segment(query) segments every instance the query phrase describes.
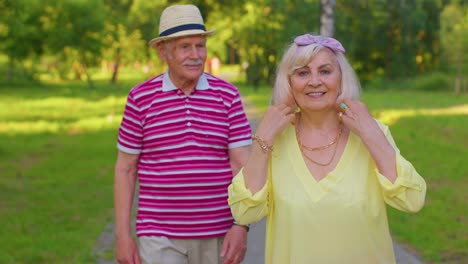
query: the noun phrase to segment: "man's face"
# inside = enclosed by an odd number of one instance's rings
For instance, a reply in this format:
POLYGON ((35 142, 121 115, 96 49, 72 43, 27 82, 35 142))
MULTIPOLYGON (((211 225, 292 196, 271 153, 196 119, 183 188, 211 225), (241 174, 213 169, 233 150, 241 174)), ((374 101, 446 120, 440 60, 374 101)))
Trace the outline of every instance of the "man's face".
POLYGON ((199 77, 201 76, 204 70, 204 65, 206 58, 207 51, 206 46, 206 36, 189 36, 187 37, 183 37, 161 43, 163 45, 158 46, 161 56, 168 65, 171 78, 175 85, 182 83, 193 82, 197 82, 199 77))

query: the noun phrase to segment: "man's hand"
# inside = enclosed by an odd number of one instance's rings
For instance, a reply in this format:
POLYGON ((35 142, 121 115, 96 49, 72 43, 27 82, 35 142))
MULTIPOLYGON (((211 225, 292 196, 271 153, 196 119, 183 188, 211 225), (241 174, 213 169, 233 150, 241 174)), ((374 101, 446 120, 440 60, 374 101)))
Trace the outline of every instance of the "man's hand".
POLYGON ((224 259, 223 264, 237 264, 243 261, 247 247, 247 231, 245 227, 236 225, 233 225, 226 235, 222 246, 221 257, 224 259))
POLYGON ((119 264, 139 264, 141 263, 139 254, 137 246, 134 240, 130 238, 126 239, 117 239, 116 244, 116 250, 117 250, 116 254, 116 258, 119 264))

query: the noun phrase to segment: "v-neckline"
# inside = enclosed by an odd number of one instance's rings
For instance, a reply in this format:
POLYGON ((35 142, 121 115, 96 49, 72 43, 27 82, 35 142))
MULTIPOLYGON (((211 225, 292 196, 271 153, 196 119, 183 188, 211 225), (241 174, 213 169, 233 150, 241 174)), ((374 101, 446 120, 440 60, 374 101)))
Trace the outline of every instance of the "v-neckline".
POLYGON ((301 181, 312 200, 317 201, 327 194, 331 188, 337 184, 343 178, 345 173, 343 173, 351 159, 347 157, 354 155, 351 152, 356 149, 351 146, 353 144, 355 135, 349 131, 343 151, 339 156, 339 160, 333 169, 328 172, 324 178, 317 180, 307 166, 300 149, 297 143, 294 126, 292 124, 289 128, 289 132, 288 136, 291 142, 288 146, 287 152, 290 157, 296 157, 292 160, 295 173, 301 181))

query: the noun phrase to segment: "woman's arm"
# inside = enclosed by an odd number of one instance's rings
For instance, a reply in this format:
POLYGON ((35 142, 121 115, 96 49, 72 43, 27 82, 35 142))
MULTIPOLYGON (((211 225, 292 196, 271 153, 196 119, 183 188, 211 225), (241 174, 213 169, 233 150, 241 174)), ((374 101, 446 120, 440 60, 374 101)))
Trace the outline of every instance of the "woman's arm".
POLYGON ((243 173, 246 187, 254 194, 264 187, 267 179, 268 165, 271 150, 272 150, 275 137, 285 129, 287 125, 293 121, 295 117, 294 110, 290 107, 283 104, 271 106, 266 110, 253 138, 254 141, 251 154, 243 170, 243 173))
POLYGON ((360 137, 362 141, 366 146, 381 174, 385 176, 390 182, 394 183, 397 177, 395 153, 396 153, 394 148, 390 143, 374 118, 372 117, 364 103, 356 100, 345 99, 344 102, 346 106, 343 113, 342 118, 343 123, 354 133, 360 137))
POLYGON ((363 103, 359 101, 347 99, 343 101, 346 105, 342 119, 345 125, 357 135, 359 136, 369 152, 376 165, 376 174, 380 183, 382 190, 383 197, 386 203, 397 209, 408 212, 417 212, 423 207, 426 193, 426 184, 423 178, 418 174, 413 165, 401 156, 388 127, 381 125, 372 117, 367 108, 363 103))
POLYGON ((294 118, 294 114, 291 108, 284 105, 270 106, 266 111, 261 121, 253 138, 253 143, 252 150, 244 167, 236 177, 234 177, 232 184, 228 187, 229 195, 228 201, 233 215, 238 223, 243 225, 252 223, 261 220, 268 212, 268 196, 270 189, 268 182, 270 156, 273 147, 272 145, 275 138, 294 118))

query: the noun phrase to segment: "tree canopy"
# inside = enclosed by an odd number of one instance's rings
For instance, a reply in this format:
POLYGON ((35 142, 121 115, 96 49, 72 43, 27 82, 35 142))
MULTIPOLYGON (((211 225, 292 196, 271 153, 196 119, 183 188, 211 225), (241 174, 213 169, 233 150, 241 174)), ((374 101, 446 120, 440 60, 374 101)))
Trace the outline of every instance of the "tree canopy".
MULTIPOLYGON (((452 70, 462 75, 467 72, 468 22, 468 7, 463 0, 369 0, 344 1, 324 0, 242 0, 238 1, 218 0, 197 0, 191 2, 199 7, 209 29, 216 28, 216 34, 208 41, 209 55, 220 57, 224 63, 235 63, 244 65, 247 81, 252 84, 272 81, 280 57, 286 47, 296 35, 307 33, 320 33, 332 35, 343 43, 347 50, 346 54, 362 79, 366 81, 376 77, 391 78, 407 77, 436 70, 452 70)), ((158 34, 159 15, 166 6, 177 3, 187 3, 188 1, 105 0, 101 1, 69 0, 0 0, 0 51, 8 60, 9 69, 7 78, 11 77, 16 67, 21 66, 33 74, 38 63, 46 60, 62 79, 72 70, 79 79, 83 72, 91 83, 87 69, 107 63, 113 66, 112 81, 116 83, 119 66, 138 63, 156 66, 160 64, 154 51, 146 43, 158 34)))

